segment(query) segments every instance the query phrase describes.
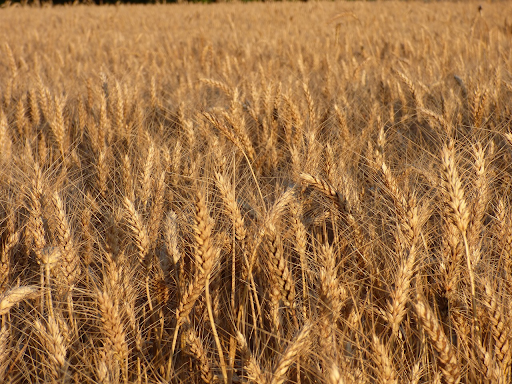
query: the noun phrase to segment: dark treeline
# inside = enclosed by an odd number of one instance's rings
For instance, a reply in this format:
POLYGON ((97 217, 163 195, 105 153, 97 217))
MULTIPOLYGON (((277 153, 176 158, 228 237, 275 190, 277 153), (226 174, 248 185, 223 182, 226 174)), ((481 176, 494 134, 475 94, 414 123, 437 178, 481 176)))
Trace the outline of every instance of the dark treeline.
MULTIPOLYGON (((119 4, 153 4, 172 3, 176 3, 179 1, 186 2, 207 3, 226 2, 226 0, 13 0, 0 0, 0 5, 4 6, 9 5, 18 4, 34 6, 45 5, 55 5, 78 4, 94 4, 98 5, 119 4)), ((267 0, 241 0, 245 2, 258 1, 265 1, 267 0)), ((280 2, 284 0, 276 0, 280 2)), ((347 0, 351 2, 355 0, 347 0)), ((308 1, 306 0, 298 0, 301 1, 308 1)))
MULTIPOLYGON (((0 5, 4 6, 8 5, 19 4, 32 6, 47 5, 55 5, 78 4, 94 4, 98 5, 119 4, 153 4, 172 3, 176 3, 180 0, 74 0, 35 0, 37 1, 19 0, 14 1, 8 0, 0 0, 0 5)), ((219 1, 225 2, 227 0, 181 0, 181 1, 201 3, 215 3, 219 1)), ((265 2, 267 0, 241 0, 246 2, 255 1, 261 1, 265 2)), ((298 0, 301 1, 308 1, 306 0, 298 0)), ((281 1, 283 0, 276 0, 281 1)))

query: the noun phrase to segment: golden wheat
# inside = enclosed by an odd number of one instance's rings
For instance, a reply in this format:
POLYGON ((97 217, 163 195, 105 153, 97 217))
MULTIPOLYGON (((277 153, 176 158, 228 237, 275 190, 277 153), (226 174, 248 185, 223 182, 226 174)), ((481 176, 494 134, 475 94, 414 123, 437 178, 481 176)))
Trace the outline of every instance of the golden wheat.
POLYGON ((236 3, 98 7, 81 5, 57 7, 7 6, 0 13, 0 306, 0 381, 12 383, 40 382, 125 383, 231 383, 510 382, 512 378, 510 303, 512 299, 512 211, 510 204, 512 161, 510 46, 511 28, 505 17, 512 9, 508 2, 476 3, 364 2, 236 3))

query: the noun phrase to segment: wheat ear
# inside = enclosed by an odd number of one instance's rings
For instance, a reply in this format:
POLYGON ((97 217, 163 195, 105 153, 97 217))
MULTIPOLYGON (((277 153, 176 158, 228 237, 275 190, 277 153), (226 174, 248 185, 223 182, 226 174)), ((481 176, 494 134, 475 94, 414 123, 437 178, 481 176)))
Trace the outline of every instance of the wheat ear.
POLYGON ((139 261, 142 266, 146 267, 146 258, 149 252, 150 244, 150 240, 148 234, 140 216, 135 207, 132 201, 127 197, 124 200, 124 205, 126 212, 126 216, 128 225, 132 232, 135 237, 135 243, 138 250, 138 257, 139 261))
POLYGON ((56 230, 62 252, 61 253, 63 262, 63 270, 67 285, 72 288, 80 274, 80 264, 78 256, 71 231, 71 227, 67 218, 62 200, 57 192, 53 192, 51 199, 55 214, 56 230))
POLYGON ((160 228, 164 211, 165 195, 166 190, 165 179, 165 172, 161 172, 159 177, 155 182, 155 189, 153 197, 153 201, 148 225, 148 234, 150 239, 150 243, 154 244, 158 237, 160 232, 160 228))
POLYGON ((22 301, 27 299, 34 298, 39 293, 39 288, 34 286, 19 286, 21 287, 16 287, 9 290, 0 295, 0 315, 4 315, 8 313, 13 306, 22 301))
POLYGON ((204 269, 204 273, 206 278, 205 285, 205 292, 207 308, 213 335, 217 346, 224 383, 228 384, 228 379, 227 370, 221 343, 217 331, 213 314, 212 303, 210 296, 210 284, 211 272, 215 258, 216 251, 213 246, 211 236, 211 229, 210 218, 208 214, 205 199, 203 193, 198 193, 196 205, 196 223, 195 230, 196 234, 195 238, 198 246, 196 250, 197 258, 201 259, 201 264, 204 269))
POLYGON ((126 341, 126 334, 122 322, 121 315, 118 307, 110 296, 110 294, 106 292, 97 292, 97 300, 101 316, 102 330, 107 339, 108 343, 112 348, 120 362, 126 361, 129 352, 128 345, 126 341))
POLYGON ((42 210, 41 199, 43 194, 42 177, 42 173, 39 166, 36 162, 34 165, 34 177, 32 180, 32 187, 29 192, 29 199, 30 217, 28 227, 29 233, 35 245, 35 252, 37 257, 40 258, 41 251, 45 248, 46 244, 44 225, 42 215, 42 210))
POLYGON ((233 218, 234 222, 235 235, 238 240, 243 243, 246 237, 247 233, 245 226, 244 220, 237 202, 236 203, 235 191, 231 184, 229 180, 220 173, 215 173, 216 184, 219 189, 221 196, 226 207, 228 211, 233 218))
POLYGON ((189 327, 185 333, 184 339, 186 346, 186 352, 193 356, 199 362, 202 380, 208 384, 213 382, 213 376, 211 370, 211 365, 203 345, 202 341, 193 328, 189 327))
POLYGON ((303 181, 312 186, 317 190, 332 200, 343 209, 344 207, 343 199, 340 194, 331 184, 326 181, 322 179, 306 173, 301 173, 300 177, 303 181))
POLYGON ((319 343, 326 353, 330 360, 334 361, 335 356, 334 333, 334 325, 336 322, 344 300, 347 296, 347 292, 337 277, 337 271, 336 258, 332 246, 326 245, 322 245, 320 249, 319 256, 320 265, 318 294, 321 304, 321 319, 319 335, 319 343))
POLYGON ((382 383, 389 384, 393 384, 397 383, 396 375, 396 371, 392 360, 389 354, 389 348, 383 344, 377 336, 373 333, 372 342, 372 348, 374 352, 373 357, 377 365, 378 371, 377 371, 382 383))
POLYGON ((490 283, 485 283, 485 293, 484 298, 486 306, 490 309, 490 317, 492 328, 492 333, 494 341, 494 347, 496 358, 499 364, 503 377, 507 376, 509 372, 512 359, 512 347, 511 342, 512 330, 510 317, 503 312, 504 305, 498 302, 495 291, 491 286, 490 283))
POLYGON ((417 295, 415 306, 418 317, 433 345, 439 354, 440 366, 446 384, 457 384, 460 380, 461 373, 459 363, 454 349, 444 332, 442 327, 432 311, 424 301, 422 297, 417 295))
POLYGON ((9 128, 7 118, 5 114, 0 107, 0 144, 2 151, 0 154, 0 161, 6 161, 10 160, 12 153, 12 141, 9 132, 9 128))
POLYGON ((11 264, 10 259, 10 251, 15 247, 19 240, 20 236, 20 231, 13 232, 15 233, 10 233, 4 246, 1 252, 0 263, 0 292, 2 292, 8 284, 10 278, 9 273, 11 264))
POLYGON ((9 360, 8 356, 10 351, 9 341, 10 343, 11 333, 9 327, 3 324, 0 330, 0 377, 7 378, 7 369, 9 364, 9 360))
POLYGON ((147 139, 149 142, 149 146, 147 155, 143 166, 141 175, 140 180, 140 186, 141 198, 143 205, 146 205, 150 195, 151 178, 152 174, 153 167, 156 160, 155 146, 152 139, 150 138, 149 134, 146 134, 147 139))
POLYGON ((295 308, 295 284, 287 263, 283 253, 282 243, 280 237, 275 229, 269 229, 267 233, 268 262, 272 278, 274 281, 274 285, 278 287, 280 295, 279 295, 285 305, 291 308, 295 308))
POLYGON ((415 197, 410 195, 408 198, 399 186, 397 181, 385 161, 384 155, 385 136, 383 126, 380 131, 378 140, 379 148, 375 153, 376 160, 382 172, 385 184, 387 187, 392 198, 397 211, 400 232, 405 239, 403 244, 400 240, 400 247, 404 257, 399 267, 395 280, 395 286, 391 294, 391 301, 388 305, 388 311, 387 316, 392 328, 393 335, 397 335, 399 326, 405 315, 406 311, 405 307, 408 297, 408 290, 410 282, 415 270, 414 266, 416 261, 417 251, 417 244, 420 230, 418 209, 415 197))
POLYGON ((45 326, 39 319, 34 322, 34 327, 38 334, 48 354, 49 359, 51 363, 52 373, 54 379, 66 380, 68 362, 67 364, 66 356, 68 347, 65 344, 65 340, 59 328, 59 325, 55 319, 50 316, 45 326))
MULTIPOLYGON (((209 285, 210 274, 214 264, 217 251, 213 245, 211 232, 212 226, 207 210, 205 199, 202 193, 199 192, 197 198, 194 230, 196 246, 195 254, 196 264, 198 271, 194 279, 182 296, 178 307, 176 310, 176 324, 167 371, 167 377, 169 377, 172 369, 172 362, 178 334, 180 326, 185 322, 197 299, 205 288, 209 285)), ((208 297, 207 302, 212 329, 215 329, 211 308, 211 303, 208 297)), ((225 362, 223 368, 224 380, 227 380, 227 374, 225 371, 225 362)), ((221 366, 224 358, 220 350, 221 366)))
POLYGON ((263 372, 261 368, 256 359, 250 351, 248 347, 247 342, 245 336, 241 332, 237 331, 237 339, 242 355, 244 363, 244 366, 248 374, 247 378, 250 380, 248 381, 259 384, 267 384, 270 382, 269 375, 263 372))
POLYGON ((279 359, 273 372, 271 384, 283 384, 286 380, 286 374, 293 362, 305 351, 310 340, 309 339, 310 333, 312 329, 312 323, 306 323, 296 335, 287 347, 279 359))
POLYGON ((467 235, 467 231, 469 223, 469 217, 470 213, 464 195, 464 190, 461 183, 455 163, 454 142, 452 141, 443 147, 442 154, 442 167, 443 183, 449 206, 452 219, 463 237, 466 253, 466 259, 471 288, 473 320, 473 332, 476 321, 476 303, 475 299, 476 293, 474 271, 473 261, 470 253, 467 235))

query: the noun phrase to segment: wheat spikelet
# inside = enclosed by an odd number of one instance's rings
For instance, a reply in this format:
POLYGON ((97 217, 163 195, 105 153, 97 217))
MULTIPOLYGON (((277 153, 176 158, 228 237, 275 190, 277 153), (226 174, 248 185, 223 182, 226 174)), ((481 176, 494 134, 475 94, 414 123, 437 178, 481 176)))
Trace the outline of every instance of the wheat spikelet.
POLYGON ((106 219, 107 225, 105 237, 106 242, 105 246, 107 251, 108 252, 115 256, 118 256, 121 250, 120 247, 120 238, 121 234, 117 223, 119 219, 113 215, 109 213, 106 219))
POLYGON ((375 155, 377 163, 381 170, 384 177, 385 184, 388 188, 396 209, 398 218, 400 234, 405 238, 405 242, 399 241, 401 251, 404 255, 395 278, 395 286, 391 293, 391 300, 388 304, 387 311, 388 320, 392 328, 393 335, 397 335, 399 326, 405 315, 405 307, 408 297, 408 290, 411 279, 414 273, 417 253, 417 243, 420 229, 418 209, 415 197, 413 196, 406 197, 399 186, 398 183, 385 162, 384 156, 385 136, 383 127, 381 127, 378 141, 379 147, 375 155))
POLYGON ((255 158, 255 151, 252 143, 248 135, 246 128, 245 120, 242 114, 242 109, 240 101, 238 100, 239 94, 238 90, 236 87, 233 94, 232 107, 230 113, 223 113, 224 118, 229 122, 233 129, 235 134, 247 155, 251 160, 255 158))
POLYGON ((98 152, 100 150, 107 145, 108 136, 111 132, 110 125, 110 119, 108 118, 107 105, 107 99, 103 91, 100 94, 100 115, 99 126, 97 130, 97 136, 93 138, 93 144, 98 152))
POLYGON ((315 107, 312 95, 311 94, 309 88, 309 87, 305 81, 302 85, 302 86, 307 103, 308 107, 309 121, 312 126, 317 120, 315 111, 315 107))
POLYGON ((451 299, 455 299, 454 295, 457 290, 460 274, 460 261, 464 254, 463 247, 457 227, 450 221, 445 221, 443 228, 444 232, 442 248, 442 256, 443 260, 440 267, 442 273, 443 285, 447 298, 451 299))
POLYGON ((125 137, 125 121, 124 123, 125 104, 123 98, 124 96, 120 85, 117 80, 115 86, 116 94, 115 117, 115 127, 117 132, 121 137, 125 137))
POLYGON ((417 247, 414 243, 404 256, 395 278, 395 286, 391 293, 391 300, 388 304, 387 308, 388 314, 388 320, 391 325, 394 336, 397 335, 399 327, 406 313, 406 309, 405 307, 409 296, 408 291, 411 279, 415 271, 415 265, 417 253, 417 247))
POLYGON ((132 168, 130 158, 126 153, 122 159, 122 178, 124 189, 125 196, 128 196, 132 201, 134 198, 134 192, 133 187, 134 189, 133 181, 132 168))
POLYGON ((273 205, 269 210, 265 218, 265 223, 264 227, 270 226, 271 228, 277 222, 287 206, 295 199, 294 192, 294 188, 288 188, 285 192, 280 195, 278 199, 277 198, 273 205))
POLYGON ((9 63, 8 62, 10 73, 11 71, 11 78, 15 80, 18 76, 18 67, 12 50, 10 46, 7 42, 6 43, 5 41, 4 46, 7 56, 9 63))
POLYGON ((506 133, 505 132, 504 137, 509 145, 510 146, 512 147, 512 133, 506 133))
POLYGON ((501 249, 503 249, 503 253, 504 267, 506 273, 512 273, 512 219, 509 212, 507 212, 505 200, 500 199, 497 206, 496 211, 496 233, 497 233, 501 249))
POLYGON ((209 274, 213 266, 215 251, 212 242, 211 235, 212 225, 207 210, 205 198, 203 194, 199 193, 197 197, 195 217, 195 227, 194 227, 196 246, 197 244, 195 255, 198 269, 205 274, 209 274))
POLYGON ((307 276, 309 269, 308 261, 306 255, 307 242, 308 242, 306 229, 300 217, 301 211, 299 202, 295 201, 291 206, 292 224, 295 240, 294 247, 299 256, 300 264, 303 299, 303 313, 306 314, 308 310, 307 305, 309 298, 309 289, 307 280, 307 276))
POLYGON ((228 378, 225 360, 220 340, 217 331, 213 314, 212 305, 209 288, 210 280, 210 275, 217 255, 217 251, 212 244, 211 233, 212 225, 210 222, 210 218, 208 213, 204 195, 200 191, 197 196, 195 222, 195 238, 197 246, 195 254, 196 259, 199 263, 198 267, 200 274, 204 275, 204 280, 206 301, 211 328, 217 346, 224 383, 228 384, 228 378))
MULTIPOLYGON (((212 225, 208 213, 204 195, 198 191, 196 202, 195 223, 194 227, 196 248, 194 254, 197 271, 193 280, 188 286, 182 296, 175 313, 176 319, 176 324, 171 351, 171 357, 168 364, 166 377, 169 377, 172 369, 172 360, 180 326, 184 323, 188 321, 188 317, 195 304, 197 299, 206 288, 206 298, 211 324, 218 347, 219 345, 218 336, 216 335, 215 324, 213 320, 209 295, 209 280, 214 264, 217 252, 212 243, 211 233, 212 225)), ((227 376, 225 372, 225 365, 221 347, 219 347, 219 355, 223 372, 224 381, 227 381, 227 376)))
POLYGON ((401 222, 401 227, 406 239, 409 244, 418 236, 417 232, 418 228, 417 222, 418 218, 417 206, 415 198, 411 196, 407 198, 399 186, 394 176, 391 172, 384 160, 383 155, 380 151, 377 151, 377 160, 380 164, 381 169, 384 176, 385 183, 388 188, 397 209, 398 215, 401 222))
POLYGON ((475 344, 477 345, 477 349, 481 357, 484 371, 486 378, 489 383, 505 383, 504 377, 500 373, 499 368, 496 363, 496 361, 493 357, 485 348, 481 343, 481 341, 475 344))
POLYGON ((186 322, 188 317, 196 302, 196 301, 204 290, 206 281, 206 277, 204 273, 201 273, 195 278, 189 284, 187 288, 183 293, 178 307, 176 310, 176 314, 177 324, 180 325, 186 322))
POLYGON ((51 101, 51 97, 48 89, 43 85, 42 81, 39 77, 38 80, 38 85, 37 83, 38 91, 38 96, 39 104, 41 108, 41 111, 45 120, 49 122, 52 117, 51 101))
POLYGON ((482 92, 478 87, 474 92, 473 99, 471 106, 473 125, 476 127, 481 127, 482 122, 482 118, 485 110, 486 102, 488 95, 488 89, 486 89, 482 92))
MULTIPOLYGON (((247 156, 251 163, 254 161, 255 154, 251 143, 248 137, 243 132, 241 128, 237 124, 237 129, 233 128, 234 132, 227 127, 225 123, 221 122, 219 118, 209 113, 205 112, 204 111, 203 115, 206 119, 209 122, 224 135, 226 136, 226 138, 234 144, 247 156)), ((232 122, 232 127, 237 123, 232 122)), ((224 119, 226 119, 226 115, 224 115, 224 119)), ((228 119, 229 122, 229 116, 228 119)))
POLYGON ((85 132, 85 128, 88 120, 88 117, 85 104, 83 97, 80 97, 78 101, 78 122, 77 120, 79 134, 82 139, 85 132))
POLYGON ((190 148, 194 148, 196 144, 197 140, 193 122, 187 119, 184 119, 182 125, 187 139, 187 143, 190 148))

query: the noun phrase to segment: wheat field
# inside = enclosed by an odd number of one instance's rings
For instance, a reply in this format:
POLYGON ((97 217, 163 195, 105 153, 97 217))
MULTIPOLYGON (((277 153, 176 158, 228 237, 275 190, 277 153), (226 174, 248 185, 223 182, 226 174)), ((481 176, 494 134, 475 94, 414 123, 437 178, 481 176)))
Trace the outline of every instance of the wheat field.
POLYGON ((312 2, 199 5, 11 7, 0 9, 0 299, 0 383, 329 383, 511 383, 512 354, 512 72, 512 3, 478 3, 312 2))

